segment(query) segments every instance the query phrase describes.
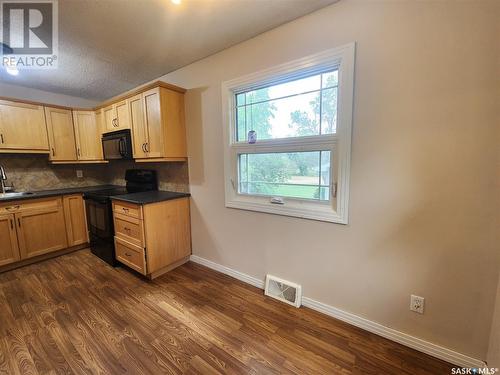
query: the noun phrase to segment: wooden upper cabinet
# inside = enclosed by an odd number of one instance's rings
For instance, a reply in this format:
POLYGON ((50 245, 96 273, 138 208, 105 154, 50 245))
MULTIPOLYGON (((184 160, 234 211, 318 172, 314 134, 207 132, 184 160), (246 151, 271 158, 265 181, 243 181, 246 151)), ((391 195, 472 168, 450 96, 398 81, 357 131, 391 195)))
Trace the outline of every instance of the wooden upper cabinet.
POLYGON ((96 124, 100 134, 101 135, 107 131, 104 119, 104 111, 103 109, 95 110, 96 124))
POLYGON ((103 116, 105 124, 105 132, 108 132, 126 129, 130 129, 129 105, 127 100, 122 100, 104 108, 103 109, 103 116))
POLYGON ((78 160, 84 161, 99 160, 103 159, 101 136, 101 132, 96 120, 96 113, 93 111, 73 111, 74 126, 76 138, 77 154, 78 160))
POLYGON ((165 154, 164 143, 164 132, 162 119, 162 115, 166 115, 161 113, 161 94, 160 89, 154 89, 143 93, 145 120, 146 127, 148 134, 148 139, 146 145, 147 158, 161 158, 165 154))
POLYGON ((116 122, 117 126, 116 129, 119 130, 126 129, 130 129, 129 108, 129 104, 127 100, 122 100, 122 101, 115 103, 115 108, 117 121, 116 122))
POLYGON ((142 94, 139 94, 129 98, 130 120, 132 127, 133 149, 133 154, 134 158, 147 158, 147 153, 145 148, 148 141, 148 134, 145 121, 144 114, 143 98, 142 94))
POLYGON ((129 99, 130 103, 131 122, 134 138, 134 156, 137 161, 149 161, 154 159, 157 161, 172 161, 183 160, 187 157, 184 112, 184 94, 176 91, 170 90, 162 87, 158 87, 146 91, 141 94, 142 106, 139 105, 139 95, 129 99), (141 121, 140 114, 141 109, 143 113, 143 118, 141 121), (142 140, 144 138, 144 144, 142 140))
POLYGON ((116 130, 115 121, 116 116, 115 113, 114 106, 112 105, 102 109, 103 118, 104 122, 104 127, 103 125, 104 132, 107 132, 116 130))
POLYGON ((49 157, 51 161, 73 161, 77 160, 77 155, 75 134, 72 114, 71 110, 49 107, 45 107, 45 115, 49 137, 50 153, 49 157))
POLYGON ((63 249, 67 247, 67 239, 64 215, 61 197, 54 200, 50 200, 43 202, 36 208, 23 210, 15 214, 17 230, 17 235, 19 243, 21 258, 25 259, 63 249))
POLYGON ((18 247, 17 237, 15 225, 15 218, 13 214, 8 214, 6 215, 0 215, 0 266, 12 263, 20 260, 19 248, 18 247))
POLYGON ((89 242, 84 200, 81 194, 63 196, 63 203, 68 243, 69 247, 89 242))
POLYGON ((48 153, 49 149, 47 130, 45 119, 44 106, 11 101, 0 100, 0 149, 21 152, 48 153))

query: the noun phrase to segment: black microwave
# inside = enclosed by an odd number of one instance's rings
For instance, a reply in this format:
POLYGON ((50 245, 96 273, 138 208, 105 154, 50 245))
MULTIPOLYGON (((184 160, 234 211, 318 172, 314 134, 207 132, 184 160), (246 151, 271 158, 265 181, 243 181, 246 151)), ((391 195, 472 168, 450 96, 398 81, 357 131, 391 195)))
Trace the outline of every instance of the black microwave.
POLYGON ((131 137, 131 133, 130 129, 126 129, 122 130, 103 134, 102 138, 103 154, 105 160, 126 159, 133 159, 132 142, 131 137))

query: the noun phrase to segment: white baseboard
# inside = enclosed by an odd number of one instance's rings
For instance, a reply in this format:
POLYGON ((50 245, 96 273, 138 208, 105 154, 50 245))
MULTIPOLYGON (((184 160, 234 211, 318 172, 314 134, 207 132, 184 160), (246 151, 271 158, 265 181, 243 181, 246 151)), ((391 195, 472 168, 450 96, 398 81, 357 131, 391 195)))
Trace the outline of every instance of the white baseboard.
POLYGON ((260 289, 264 289, 264 281, 260 280, 256 278, 240 272, 219 264, 206 259, 195 255, 191 255, 190 260, 194 262, 205 266, 212 269, 233 277, 248 284, 252 285, 260 289))
MULTIPOLYGON (((340 320, 408 347, 419 351, 461 367, 483 368, 487 365, 484 361, 474 358, 404 333, 398 331, 380 324, 328 305, 303 296, 302 299, 302 305, 340 320)), ((264 289, 264 281, 195 255, 191 255, 190 260, 230 276, 261 289, 264 289)))

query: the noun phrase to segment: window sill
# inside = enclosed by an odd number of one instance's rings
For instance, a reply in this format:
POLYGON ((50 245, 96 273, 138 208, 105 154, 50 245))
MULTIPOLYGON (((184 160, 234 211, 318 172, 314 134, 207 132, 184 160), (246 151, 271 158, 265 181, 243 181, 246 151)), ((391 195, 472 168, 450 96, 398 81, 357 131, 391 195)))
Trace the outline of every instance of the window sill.
POLYGON ((348 221, 347 215, 341 215, 337 212, 333 210, 331 206, 316 204, 291 204, 279 205, 270 203, 252 202, 235 200, 226 201, 225 207, 259 212, 278 215, 328 222, 347 225, 348 221))

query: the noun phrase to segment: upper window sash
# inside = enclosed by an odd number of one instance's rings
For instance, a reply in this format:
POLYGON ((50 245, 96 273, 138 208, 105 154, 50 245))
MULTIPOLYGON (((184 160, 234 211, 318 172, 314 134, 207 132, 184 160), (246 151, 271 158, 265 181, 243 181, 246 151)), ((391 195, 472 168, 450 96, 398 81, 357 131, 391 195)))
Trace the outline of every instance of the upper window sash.
POLYGON ((232 143, 246 143, 249 130, 255 130, 257 134, 257 142, 286 139, 291 139, 315 136, 331 135, 336 133, 337 121, 338 80, 339 76, 338 65, 336 67, 295 72, 287 75, 286 79, 281 77, 264 84, 254 85, 249 89, 235 89, 231 98, 232 134, 232 143))

